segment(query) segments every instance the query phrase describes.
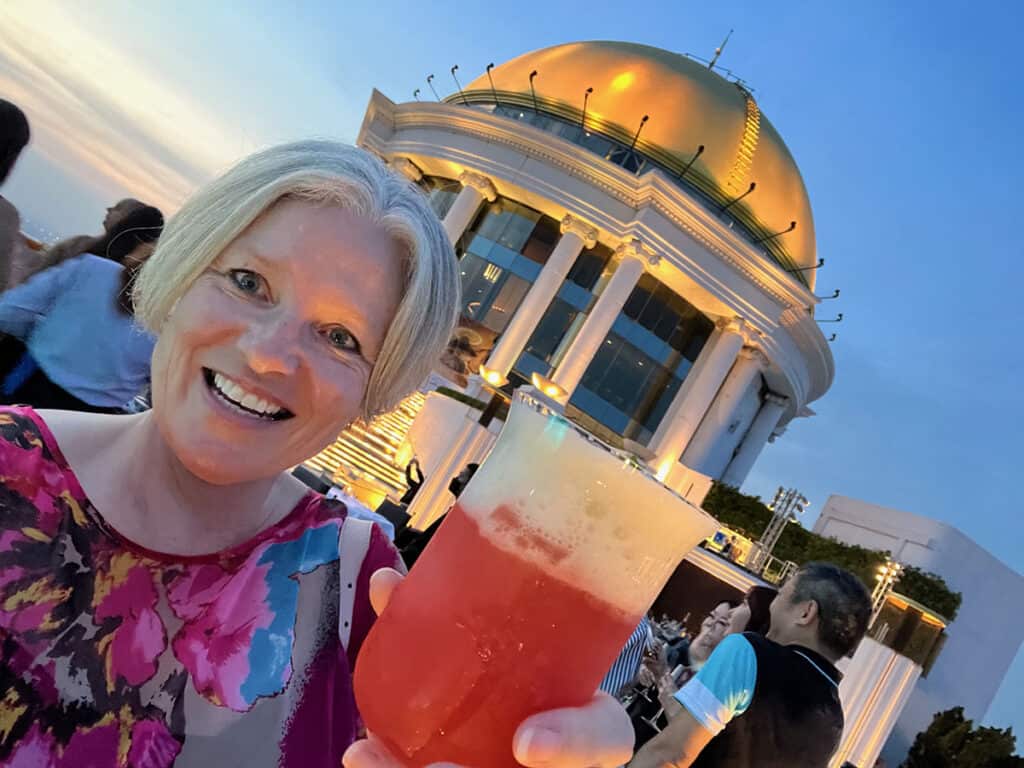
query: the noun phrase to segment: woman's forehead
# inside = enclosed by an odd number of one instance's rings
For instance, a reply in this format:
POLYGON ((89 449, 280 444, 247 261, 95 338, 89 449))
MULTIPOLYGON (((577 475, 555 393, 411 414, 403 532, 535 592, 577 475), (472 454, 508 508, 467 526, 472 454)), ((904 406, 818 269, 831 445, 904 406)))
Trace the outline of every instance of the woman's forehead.
POLYGON ((382 283, 403 284, 403 262, 398 244, 379 224, 357 212, 335 206, 321 205, 299 200, 285 200, 271 207, 238 236, 218 258, 216 263, 255 269, 270 277, 286 274, 308 278, 321 290, 342 287, 346 293, 356 288, 363 298, 378 291, 382 283))

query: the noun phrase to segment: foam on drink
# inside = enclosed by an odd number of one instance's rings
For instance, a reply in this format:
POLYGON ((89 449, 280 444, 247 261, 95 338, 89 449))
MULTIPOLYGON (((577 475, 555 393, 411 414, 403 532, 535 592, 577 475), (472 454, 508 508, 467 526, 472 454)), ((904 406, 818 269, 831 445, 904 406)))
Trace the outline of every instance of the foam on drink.
POLYGON ((503 436, 460 498, 459 505, 479 525, 481 532, 497 547, 533 563, 553 577, 578 587, 634 617, 646 611, 652 593, 656 593, 675 569, 681 557, 717 529, 715 520, 617 453, 580 432, 563 418, 540 412, 527 401, 517 398, 511 407, 517 412, 504 426, 503 436))

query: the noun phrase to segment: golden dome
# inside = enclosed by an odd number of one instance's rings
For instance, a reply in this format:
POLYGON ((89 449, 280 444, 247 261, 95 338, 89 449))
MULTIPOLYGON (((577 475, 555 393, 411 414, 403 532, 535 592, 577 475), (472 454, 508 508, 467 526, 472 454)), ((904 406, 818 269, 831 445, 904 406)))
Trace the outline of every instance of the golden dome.
MULTIPOLYGON (((490 74, 500 103, 531 108, 530 73, 537 70, 533 85, 540 110, 575 121, 581 120, 585 89, 592 87, 586 110, 586 128, 630 144, 644 115, 648 115, 635 148, 678 175, 693 158, 700 145, 704 150, 685 174, 684 181, 722 206, 741 195, 755 182, 756 189, 729 209, 729 213, 741 221, 756 239, 786 230, 796 221, 796 229, 763 243, 784 267, 808 267, 817 263, 814 230, 809 198, 800 173, 788 149, 747 90, 686 56, 635 43, 597 41, 564 44, 528 53, 495 67, 490 74)), ((464 96, 470 102, 495 101, 486 73, 465 87, 464 96)), ((813 287, 813 269, 796 274, 813 287)), ((446 101, 457 102, 464 97, 454 93, 446 101)))

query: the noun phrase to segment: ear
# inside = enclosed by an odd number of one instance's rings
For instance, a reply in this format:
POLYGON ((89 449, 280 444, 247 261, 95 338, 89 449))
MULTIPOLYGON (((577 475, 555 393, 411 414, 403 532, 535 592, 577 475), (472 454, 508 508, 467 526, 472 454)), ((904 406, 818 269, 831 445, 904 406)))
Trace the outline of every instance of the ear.
POLYGON ((801 610, 797 617, 796 622, 798 626, 808 626, 816 622, 820 616, 819 605, 815 600, 810 600, 805 602, 801 606, 801 610))

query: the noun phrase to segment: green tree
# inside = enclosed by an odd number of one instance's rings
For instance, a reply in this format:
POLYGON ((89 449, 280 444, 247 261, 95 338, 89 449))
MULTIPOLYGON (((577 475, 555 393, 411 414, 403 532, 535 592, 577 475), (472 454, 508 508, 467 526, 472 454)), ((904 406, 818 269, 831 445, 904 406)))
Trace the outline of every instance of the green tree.
POLYGON ((973 722, 965 718, 962 706, 936 714, 928 728, 919 734, 900 768, 1024 768, 1024 759, 1014 755, 1016 745, 1012 729, 1002 729, 987 727, 974 727, 973 722))

